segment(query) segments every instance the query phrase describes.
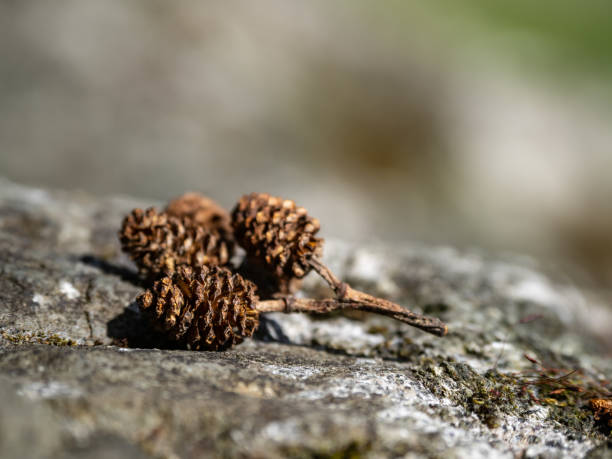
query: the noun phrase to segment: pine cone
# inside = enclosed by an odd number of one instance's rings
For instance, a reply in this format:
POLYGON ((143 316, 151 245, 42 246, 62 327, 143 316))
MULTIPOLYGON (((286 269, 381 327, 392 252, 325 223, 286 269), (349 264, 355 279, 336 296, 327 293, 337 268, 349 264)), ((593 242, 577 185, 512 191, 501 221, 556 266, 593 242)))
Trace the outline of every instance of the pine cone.
POLYGON ((590 407, 594 413, 595 420, 612 427, 612 400, 608 399, 592 399, 588 402, 590 407))
POLYGON ((259 313, 254 307, 257 300, 254 285, 237 274, 233 274, 226 268, 205 266, 201 268, 180 267, 172 276, 163 278, 155 282, 152 288, 148 289, 137 298, 141 310, 155 326, 172 340, 194 350, 222 350, 241 342, 244 338, 252 335, 259 323, 259 313))
POLYGON ((231 239, 233 234, 229 213, 213 200, 199 193, 193 192, 189 192, 169 202, 164 212, 169 215, 181 218, 188 218, 202 226, 207 230, 213 230, 217 231, 223 235, 228 235, 231 239))
POLYGON ((303 207, 299 207, 291 200, 286 200, 263 193, 253 193, 242 197, 232 212, 232 224, 237 242, 246 250, 248 257, 258 260, 272 273, 280 279, 303 278, 311 269, 309 262, 313 257, 319 257, 322 251, 323 240, 314 236, 319 231, 320 225, 318 220, 309 216, 303 207))
POLYGON ((162 274, 171 274, 178 266, 183 265, 195 267, 203 265, 223 265, 228 263, 233 251, 233 244, 221 237, 219 233, 213 230, 207 231, 187 219, 181 219, 162 213, 158 213, 153 207, 144 211, 136 209, 124 219, 119 235, 123 250, 130 255, 137 265, 141 274, 150 280, 158 277, 162 274))

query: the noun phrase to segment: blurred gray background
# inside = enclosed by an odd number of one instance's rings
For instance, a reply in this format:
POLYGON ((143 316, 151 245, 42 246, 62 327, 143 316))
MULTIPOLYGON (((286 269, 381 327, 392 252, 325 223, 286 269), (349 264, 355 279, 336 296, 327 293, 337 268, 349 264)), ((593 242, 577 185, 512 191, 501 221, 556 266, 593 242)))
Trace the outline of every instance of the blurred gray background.
POLYGON ((527 253, 559 266, 575 266, 580 280, 607 291, 612 287, 612 83, 612 3, 606 0, 586 2, 469 0, 420 2, 235 0, 221 2, 142 0, 59 0, 53 1, 1 0, 0 15, 0 174, 21 183, 106 194, 127 194, 164 200, 188 190, 201 190, 229 207, 244 192, 265 191, 294 199, 323 221, 324 235, 360 241, 418 241, 527 253))

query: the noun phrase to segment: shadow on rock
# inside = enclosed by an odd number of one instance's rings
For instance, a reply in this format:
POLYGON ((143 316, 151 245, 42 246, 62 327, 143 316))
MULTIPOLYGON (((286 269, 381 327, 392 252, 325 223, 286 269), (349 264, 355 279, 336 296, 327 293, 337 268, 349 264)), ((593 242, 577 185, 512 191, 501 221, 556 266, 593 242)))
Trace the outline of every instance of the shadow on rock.
POLYGON ((265 342, 276 342, 286 344, 291 344, 289 339, 280 326, 275 320, 264 315, 260 315, 259 326, 253 335, 253 339, 265 342))
POLYGON ((123 266, 111 263, 97 256, 89 254, 87 254, 80 257, 79 261, 87 265, 94 267, 107 274, 118 276, 124 281, 140 287, 145 287, 143 282, 135 271, 123 266))
POLYGON ((152 329, 140 313, 135 301, 123 310, 123 312, 107 322, 107 336, 113 339, 113 344, 121 347, 136 348, 178 349, 175 343, 168 341, 164 336, 152 329))

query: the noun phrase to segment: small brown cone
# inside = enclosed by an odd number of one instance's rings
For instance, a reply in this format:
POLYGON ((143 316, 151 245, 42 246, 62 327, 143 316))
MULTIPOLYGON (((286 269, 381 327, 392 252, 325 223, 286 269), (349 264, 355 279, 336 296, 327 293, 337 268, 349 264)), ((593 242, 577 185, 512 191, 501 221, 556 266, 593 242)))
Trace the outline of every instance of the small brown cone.
POLYGON ((136 208, 124 219, 119 235, 123 250, 134 260, 143 276, 150 280, 158 278, 161 274, 172 274, 178 266, 185 265, 195 267, 203 265, 224 265, 228 263, 233 251, 233 243, 225 240, 217 231, 208 231, 186 219, 181 219, 162 213, 158 213, 154 208, 150 208, 145 211, 136 208))
POLYGON ((309 216, 305 208, 297 206, 293 200, 286 200, 263 193, 252 193, 242 197, 232 212, 232 224, 237 242, 246 250, 248 258, 258 261, 269 272, 274 274, 278 279, 289 280, 294 278, 301 279, 311 270, 310 260, 321 256, 323 240, 315 236, 320 227, 319 221, 309 216))
POLYGON ((597 399, 591 399, 589 402, 589 406, 594 413, 595 420, 612 428, 612 399, 603 399, 599 398, 597 399))
POLYGON ((254 307, 256 303, 255 286, 237 274, 233 274, 224 267, 205 267, 194 269, 187 267, 181 267, 171 276, 164 277, 154 283, 152 287, 140 295, 137 300, 141 310, 158 330, 164 333, 170 339, 192 350, 222 350, 239 343, 246 337, 251 336, 259 324, 259 314, 254 307))
POLYGON ((193 192, 188 192, 170 201, 164 211, 169 215, 180 218, 188 218, 208 230, 214 230, 220 233, 231 237, 232 233, 231 220, 229 213, 213 200, 199 193, 193 192))

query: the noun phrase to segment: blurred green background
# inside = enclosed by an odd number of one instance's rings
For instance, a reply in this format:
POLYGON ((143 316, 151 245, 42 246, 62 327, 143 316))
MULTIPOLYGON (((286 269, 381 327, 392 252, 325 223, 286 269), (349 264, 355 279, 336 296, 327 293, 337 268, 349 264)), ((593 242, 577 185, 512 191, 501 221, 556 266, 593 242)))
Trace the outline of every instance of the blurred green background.
POLYGON ((360 241, 418 241, 529 253, 563 270, 565 266, 582 282, 608 292, 612 286, 612 3, 608 1, 569 2, 545 0, 390 1, 285 2, 280 0, 215 2, 144 0, 61 0, 53 1, 3 0, 0 11, 0 174, 22 183, 88 191, 102 195, 123 193, 164 200, 188 190, 201 190, 229 207, 243 192, 266 191, 295 199, 323 221, 324 235, 360 241))

